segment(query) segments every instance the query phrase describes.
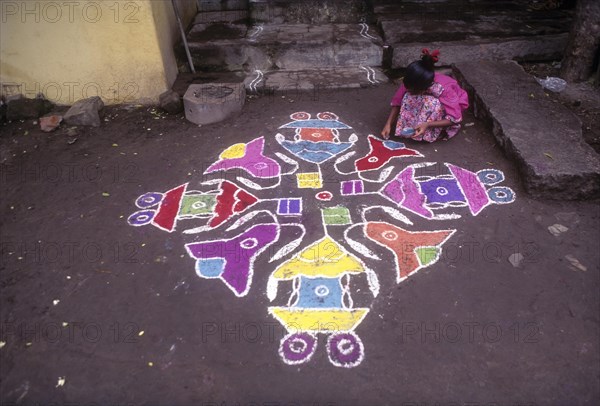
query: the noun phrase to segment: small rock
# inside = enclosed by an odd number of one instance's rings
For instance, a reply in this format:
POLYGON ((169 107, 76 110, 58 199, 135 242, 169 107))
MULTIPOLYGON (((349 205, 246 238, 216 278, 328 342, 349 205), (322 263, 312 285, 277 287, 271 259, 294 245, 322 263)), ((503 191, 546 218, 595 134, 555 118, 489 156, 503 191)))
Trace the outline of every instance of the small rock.
POLYGON ((524 256, 520 253, 514 253, 509 256, 508 260, 512 265, 514 268, 519 267, 524 258, 524 256))
POLYGON ((548 227, 549 232, 556 237, 562 233, 568 231, 568 227, 565 226, 560 224, 555 224, 553 225, 548 227))
POLYGON ((11 98, 7 103, 7 108, 6 115, 8 121, 32 119, 36 119, 41 116, 49 112, 53 106, 51 102, 45 99, 40 97, 33 99, 26 98, 22 95, 18 95, 11 98))
POLYGON ((39 122, 41 130, 45 132, 50 132, 55 130, 59 126, 63 119, 62 115, 56 114, 48 114, 48 115, 41 117, 39 122))
POLYGON ((584 272, 587 271, 587 267, 586 267, 577 260, 573 255, 569 254, 565 256, 565 259, 571 264, 570 269, 574 270, 575 271, 579 270, 584 272))
POLYGON ((181 98, 179 94, 173 90, 169 90, 159 95, 159 104, 161 108, 170 114, 177 114, 183 111, 183 103, 181 98))
POLYGON ((101 97, 96 96, 77 101, 66 113, 63 118, 66 124, 77 126, 88 126, 99 127, 101 122, 100 117, 100 113, 104 106, 101 97))

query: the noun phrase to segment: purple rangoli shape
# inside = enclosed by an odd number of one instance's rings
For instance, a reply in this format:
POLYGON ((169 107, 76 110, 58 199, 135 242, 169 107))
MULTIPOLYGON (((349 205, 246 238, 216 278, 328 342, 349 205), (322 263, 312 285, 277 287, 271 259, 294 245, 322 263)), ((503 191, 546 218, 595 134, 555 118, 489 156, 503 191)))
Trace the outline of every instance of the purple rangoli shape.
POLYGON ((393 179, 389 183, 385 185, 381 192, 385 196, 400 206, 421 216, 429 219, 434 217, 433 212, 425 207, 425 197, 421 192, 418 185, 414 181, 414 167, 408 167, 402 171, 393 179))
POLYGON ((279 226, 275 224, 260 224, 252 227, 234 238, 221 240, 190 243, 185 246, 189 255, 196 259, 196 273, 203 278, 220 278, 238 297, 245 296, 251 287, 254 259, 279 237, 279 226))
POLYGON ((472 215, 476 215, 488 205, 491 203, 485 188, 480 181, 476 174, 467 170, 451 164, 445 164, 449 169, 458 182, 465 196, 472 215))
POLYGON ((225 150, 220 156, 221 159, 210 166, 205 172, 206 174, 218 171, 240 168, 257 178, 272 178, 280 176, 281 168, 278 162, 273 159, 268 157, 263 154, 264 146, 264 137, 259 137, 245 144, 237 144, 225 150))

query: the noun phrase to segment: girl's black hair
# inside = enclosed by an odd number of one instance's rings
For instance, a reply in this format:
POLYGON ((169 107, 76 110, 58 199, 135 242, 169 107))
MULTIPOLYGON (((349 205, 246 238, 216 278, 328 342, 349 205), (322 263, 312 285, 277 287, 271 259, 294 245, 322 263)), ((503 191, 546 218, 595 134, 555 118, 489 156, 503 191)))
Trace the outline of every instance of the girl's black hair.
POLYGON ((420 59, 409 64, 406 70, 403 81, 405 87, 412 92, 421 92, 426 90, 433 84, 434 76, 434 65, 437 58, 425 52, 420 59))

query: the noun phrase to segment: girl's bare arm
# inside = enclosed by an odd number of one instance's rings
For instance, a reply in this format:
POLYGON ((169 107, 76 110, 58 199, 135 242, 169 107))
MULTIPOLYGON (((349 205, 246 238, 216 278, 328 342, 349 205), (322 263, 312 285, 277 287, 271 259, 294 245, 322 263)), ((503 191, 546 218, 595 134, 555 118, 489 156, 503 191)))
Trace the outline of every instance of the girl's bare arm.
POLYGON ((400 106, 392 106, 389 116, 383 129, 381 132, 381 136, 385 139, 389 139, 392 126, 396 123, 400 110, 400 106))

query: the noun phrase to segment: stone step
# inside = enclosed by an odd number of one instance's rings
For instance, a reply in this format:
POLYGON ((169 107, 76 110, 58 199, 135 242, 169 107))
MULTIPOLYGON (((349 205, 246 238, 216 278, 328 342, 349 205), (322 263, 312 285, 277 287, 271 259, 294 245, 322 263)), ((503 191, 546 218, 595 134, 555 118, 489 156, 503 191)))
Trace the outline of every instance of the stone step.
POLYGON ((562 18, 534 18, 524 13, 497 13, 492 15, 475 15, 455 17, 443 16, 436 16, 432 18, 411 14, 402 18, 394 19, 387 17, 379 23, 386 42, 391 43, 453 41, 474 38, 530 36, 565 33, 569 31, 572 19, 565 14, 562 18))
POLYGON ((244 10, 248 10, 249 6, 249 0, 198 0, 197 3, 199 12, 223 11, 244 10))
POLYGON ((371 66, 380 66, 383 52, 381 39, 374 28, 363 24, 326 24, 322 25, 294 24, 259 25, 248 28, 243 25, 226 24, 216 25, 199 24, 193 27, 188 36, 189 46, 196 68, 200 70, 245 71, 282 69, 297 70, 313 68, 371 66))
POLYGON ((441 52, 439 66, 445 66, 464 61, 483 59, 529 61, 552 60, 560 59, 567 43, 568 33, 560 34, 534 36, 479 39, 471 39, 460 41, 428 42, 418 43, 403 43, 390 44, 392 54, 391 61, 391 67, 395 69, 403 68, 413 61, 419 58, 423 48, 440 49, 441 52))
POLYGON ((507 155, 517 163, 526 191, 535 197, 553 199, 577 199, 596 198, 600 196, 600 157, 583 139, 580 119, 562 104, 551 102, 545 95, 542 87, 515 62, 507 61, 480 61, 458 62, 454 67, 454 73, 461 84, 469 93, 476 116, 484 118, 491 122, 494 136, 507 155))
POLYGON ((480 8, 453 8, 445 9, 425 7, 401 7, 397 6, 393 6, 386 7, 389 11, 374 14, 377 21, 404 19, 441 20, 448 18, 459 18, 470 19, 479 16, 488 17, 499 16, 512 17, 520 19, 529 19, 533 20, 540 19, 555 19, 570 18, 574 15, 573 10, 565 10, 561 9, 534 11, 521 8, 509 9, 501 9, 494 7, 480 8))
POLYGON ((314 91, 329 89, 338 89, 361 88, 372 86, 388 82, 386 75, 378 68, 359 66, 355 67, 335 68, 318 68, 306 70, 292 70, 256 71, 252 74, 247 76, 244 81, 247 93, 252 94, 283 94, 291 97, 299 91, 314 91))
POLYGON ((374 13, 378 15, 400 13, 411 13, 442 14, 447 12, 474 13, 497 11, 507 11, 528 10, 537 11, 528 7, 528 1, 512 0, 457 0, 417 2, 388 0, 372 0, 374 13))
POLYGON ((195 18, 193 23, 194 25, 201 24, 223 23, 232 24, 244 24, 248 23, 250 15, 249 10, 232 10, 230 11, 215 11, 199 12, 195 18))
POLYGON ((257 23, 283 24, 288 23, 320 24, 331 23, 357 23, 367 21, 367 17, 370 12, 370 8, 366 0, 306 0, 302 1, 292 0, 253 0, 250 5, 251 18, 257 23))

